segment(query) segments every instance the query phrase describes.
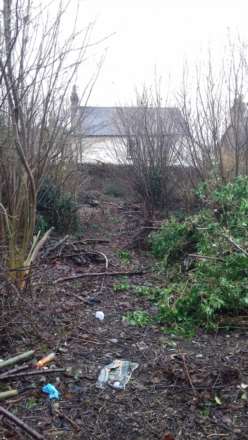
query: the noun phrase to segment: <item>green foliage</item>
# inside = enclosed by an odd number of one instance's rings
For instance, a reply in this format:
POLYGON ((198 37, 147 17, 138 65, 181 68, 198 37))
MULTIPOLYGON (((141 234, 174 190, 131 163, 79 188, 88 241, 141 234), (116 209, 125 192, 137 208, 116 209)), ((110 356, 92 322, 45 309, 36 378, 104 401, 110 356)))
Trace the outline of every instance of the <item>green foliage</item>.
POLYGON ((157 321, 164 324, 174 332, 189 334, 199 326, 209 329, 217 329, 220 321, 220 316, 224 314, 236 314, 248 308, 248 287, 247 283, 248 267, 248 257, 237 248, 233 242, 246 251, 248 246, 248 177, 239 177, 233 182, 215 189, 211 192, 206 184, 200 188, 198 193, 207 203, 209 209, 203 209, 196 215, 188 217, 181 221, 172 218, 165 223, 159 232, 153 234, 151 241, 153 254, 160 260, 160 266, 166 277, 167 288, 158 290, 151 288, 142 291, 158 306, 157 321))
POLYGON ((150 197, 152 201, 154 207, 159 208, 163 207, 163 180, 161 174, 161 170, 157 167, 156 167, 149 170, 150 193, 150 197))
POLYGON ((122 279, 124 280, 118 283, 113 285, 113 288, 114 292, 121 292, 129 290, 130 286, 130 285, 127 279, 122 279))
POLYGON ((151 323, 152 322, 150 317, 148 313, 146 311, 140 310, 135 310, 137 311, 129 312, 124 317, 123 319, 125 320, 131 325, 142 327, 147 325, 151 323))
POLYGON ((164 224, 161 229, 158 233, 153 235, 152 240, 152 251, 154 256, 160 259, 163 258, 165 264, 169 263, 170 261, 174 260, 184 253, 185 248, 189 242, 194 242, 194 234, 196 234, 194 222, 194 218, 188 218, 185 222, 180 222, 173 216, 169 221, 164 224))
POLYGON ((128 251, 122 250, 118 252, 118 255, 122 263, 127 264, 131 262, 132 258, 131 254, 128 251))
POLYGON ((36 229, 39 230, 39 226, 43 228, 47 225, 47 228, 53 226, 58 233, 76 233, 79 229, 79 219, 77 213, 75 200, 74 202, 71 194, 62 192, 59 187, 54 184, 50 179, 45 179, 38 193, 37 206, 38 215, 37 220, 36 229))
POLYGON ((35 231, 36 235, 40 230, 41 235, 43 235, 49 228, 49 226, 43 215, 39 214, 37 214, 36 221, 35 231))

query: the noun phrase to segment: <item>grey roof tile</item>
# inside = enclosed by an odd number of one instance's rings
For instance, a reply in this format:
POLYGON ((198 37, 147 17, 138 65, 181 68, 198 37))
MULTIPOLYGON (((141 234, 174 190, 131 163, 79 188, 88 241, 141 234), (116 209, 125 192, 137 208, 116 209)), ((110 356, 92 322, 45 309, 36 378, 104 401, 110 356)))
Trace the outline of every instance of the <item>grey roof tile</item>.
MULTIPOLYGON (((84 137, 97 136, 124 136, 128 134, 126 129, 122 124, 118 124, 119 117, 120 113, 124 115, 125 120, 133 121, 143 117, 145 113, 149 115, 150 120, 154 119, 155 122, 158 109, 154 108, 134 107, 80 107, 80 131, 84 137)), ((164 118, 166 124, 170 123, 170 127, 173 127, 173 132, 182 134, 183 126, 183 118, 178 108, 172 107, 164 107, 159 109, 160 118, 164 118)))

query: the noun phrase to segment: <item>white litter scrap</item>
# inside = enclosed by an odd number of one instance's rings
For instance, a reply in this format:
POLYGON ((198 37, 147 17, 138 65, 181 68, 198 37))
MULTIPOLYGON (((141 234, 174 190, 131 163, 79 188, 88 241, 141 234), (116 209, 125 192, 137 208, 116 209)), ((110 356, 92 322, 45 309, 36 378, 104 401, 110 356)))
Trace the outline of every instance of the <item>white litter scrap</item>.
POLYGON ((115 389, 119 390, 123 390, 130 379, 133 371, 137 368, 140 364, 124 360, 120 360, 118 359, 109 364, 101 369, 96 385, 99 388, 104 389, 108 385, 115 389))
POLYGON ((104 313, 101 311, 97 311, 95 314, 95 316, 98 320, 103 321, 105 316, 104 317, 104 313))

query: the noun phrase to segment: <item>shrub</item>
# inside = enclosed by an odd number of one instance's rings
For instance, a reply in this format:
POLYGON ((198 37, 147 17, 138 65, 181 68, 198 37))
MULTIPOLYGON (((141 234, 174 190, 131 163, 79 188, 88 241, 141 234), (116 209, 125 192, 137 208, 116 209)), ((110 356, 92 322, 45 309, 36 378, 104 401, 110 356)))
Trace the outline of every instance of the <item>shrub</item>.
POLYGON ((106 187, 104 192, 105 194, 106 195, 117 198, 125 196, 124 195, 124 189, 119 185, 117 185, 116 181, 115 183, 113 182, 114 183, 109 183, 106 187))
POLYGON ((45 224, 49 227, 53 226, 58 233, 76 233, 79 229, 80 226, 76 203, 73 199, 71 193, 64 193, 60 191, 59 187, 54 184, 50 179, 45 179, 38 193, 37 203, 38 219, 36 226, 37 230, 41 225, 42 229, 45 224))
POLYGON ((220 318, 223 313, 235 314, 248 308, 248 287, 247 283, 248 267, 248 225, 247 221, 248 209, 248 177, 240 177, 233 182, 215 189, 212 193, 208 193, 209 187, 201 188, 201 196, 213 208, 203 209, 196 215, 187 217, 181 223, 173 217, 165 223, 159 232, 155 233, 151 238, 153 254, 159 259, 161 269, 166 275, 168 286, 155 294, 154 288, 145 294, 157 304, 158 310, 157 321, 168 324, 172 331, 185 332, 190 332, 200 326, 209 329, 218 329, 220 318))

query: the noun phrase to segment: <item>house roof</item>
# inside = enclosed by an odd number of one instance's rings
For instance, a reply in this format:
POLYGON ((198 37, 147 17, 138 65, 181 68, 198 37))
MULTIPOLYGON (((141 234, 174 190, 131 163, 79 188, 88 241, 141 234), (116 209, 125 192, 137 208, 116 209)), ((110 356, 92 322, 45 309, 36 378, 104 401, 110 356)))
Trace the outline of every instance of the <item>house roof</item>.
POLYGON ((80 121, 80 132, 86 137, 103 136, 126 136, 131 133, 127 128, 128 122, 132 123, 135 121, 141 120, 146 114, 151 122, 158 120, 158 113, 159 115, 159 119, 163 121, 170 126, 170 131, 176 134, 182 134, 183 128, 183 118, 178 108, 170 107, 165 107, 157 109, 155 108, 147 108, 140 106, 142 107, 80 107, 80 113, 79 117, 80 121), (119 123, 124 120, 125 120, 125 123, 119 123))

